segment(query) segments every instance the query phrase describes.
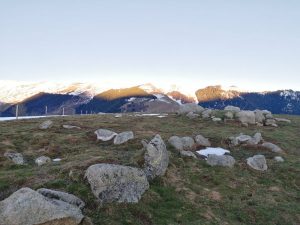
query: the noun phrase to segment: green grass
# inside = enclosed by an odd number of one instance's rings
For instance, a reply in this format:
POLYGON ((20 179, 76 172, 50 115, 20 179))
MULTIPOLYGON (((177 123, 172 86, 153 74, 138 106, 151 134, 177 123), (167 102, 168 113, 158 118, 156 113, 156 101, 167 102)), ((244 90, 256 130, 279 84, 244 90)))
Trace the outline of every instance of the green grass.
MULTIPOLYGON (((291 124, 280 123, 278 128, 252 126, 245 128, 234 122, 220 123, 199 119, 190 120, 184 116, 171 115, 167 118, 123 116, 122 118, 115 118, 111 115, 97 115, 91 116, 53 118, 54 125, 51 129, 44 131, 37 129, 43 119, 0 122, 0 200, 6 198, 13 192, 22 187, 30 187, 34 189, 44 187, 70 192, 83 199, 87 204, 84 210, 84 214, 90 217, 95 224, 183 224, 187 225, 206 224, 260 224, 264 225, 273 224, 288 225, 300 224, 300 117, 292 116, 283 116, 292 120, 291 124), (244 146, 230 149, 237 162, 233 169, 208 166, 205 161, 183 158, 179 157, 175 150, 168 146, 170 153, 170 163, 165 176, 154 180, 138 204, 110 204, 100 207, 84 179, 84 171, 91 165, 98 163, 112 163, 139 167, 143 165, 143 150, 140 142, 143 138, 149 140, 157 133, 161 135, 165 141, 172 135, 185 136, 193 136, 201 134, 210 139, 213 146, 227 148, 226 139, 230 136, 242 133, 252 135, 256 132, 261 132, 265 140, 280 145, 284 150, 285 163, 277 163, 272 160, 275 154, 262 149, 244 146), (128 143, 120 146, 115 146, 111 143, 105 143, 97 142, 93 132, 100 128, 106 128, 119 132, 129 130, 134 131, 136 138, 128 143), (255 154, 264 154, 267 159, 269 170, 264 173, 250 170, 245 163, 246 158, 255 154), (23 153, 27 161, 27 166, 16 166, 2 156, 8 150, 23 153), (35 157, 46 155, 54 158, 59 157, 63 159, 61 163, 37 167, 34 162, 35 157), (82 130, 68 130, 60 127, 64 124, 80 126, 82 130), (68 175, 72 170, 72 176, 68 175)), ((223 117, 223 112, 216 112, 216 116, 223 117)))

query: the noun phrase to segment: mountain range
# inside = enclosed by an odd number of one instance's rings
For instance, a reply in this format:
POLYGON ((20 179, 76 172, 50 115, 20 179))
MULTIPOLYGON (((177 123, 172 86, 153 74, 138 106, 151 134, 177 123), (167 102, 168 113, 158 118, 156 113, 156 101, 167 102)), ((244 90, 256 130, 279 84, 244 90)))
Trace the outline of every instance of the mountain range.
POLYGON ((194 91, 194 95, 187 94, 177 88, 166 91, 156 87, 151 84, 146 84, 125 88, 106 88, 99 85, 80 83, 65 84, 44 82, 36 83, 29 83, 10 81, 0 81, 0 116, 15 116, 15 109, 17 104, 19 107, 19 115, 26 116, 32 116, 50 114, 88 114, 92 113, 143 112, 151 113, 170 112, 176 112, 181 104, 189 103, 193 102, 207 108, 222 109, 228 105, 237 106, 245 110, 266 109, 276 114, 295 114, 300 115, 300 92, 291 90, 283 90, 263 92, 257 92, 241 91, 234 87, 228 89, 224 89, 220 86, 211 86, 194 91))

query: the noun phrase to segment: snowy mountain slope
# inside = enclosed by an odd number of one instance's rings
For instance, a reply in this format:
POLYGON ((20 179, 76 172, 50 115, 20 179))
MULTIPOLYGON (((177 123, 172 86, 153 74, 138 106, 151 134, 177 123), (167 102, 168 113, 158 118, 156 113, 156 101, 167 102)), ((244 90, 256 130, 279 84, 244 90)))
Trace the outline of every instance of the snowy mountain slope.
POLYGON ((32 83, 28 82, 12 81, 6 81, 0 80, 0 101, 6 103, 18 103, 39 93, 62 94, 78 95, 82 94, 90 97, 91 98, 98 93, 104 91, 104 88, 90 84, 78 83, 65 84, 61 83, 43 82, 32 83))

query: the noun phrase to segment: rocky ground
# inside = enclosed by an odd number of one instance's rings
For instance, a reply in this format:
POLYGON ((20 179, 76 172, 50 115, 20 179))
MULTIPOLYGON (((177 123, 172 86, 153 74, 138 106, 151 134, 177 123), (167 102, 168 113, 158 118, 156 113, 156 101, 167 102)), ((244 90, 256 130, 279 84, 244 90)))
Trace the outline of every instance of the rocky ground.
MULTIPOLYGON (((44 202, 45 198, 52 199, 68 209, 64 215, 73 215, 74 219, 64 223, 67 224, 90 224, 237 224, 300 224, 300 117, 292 116, 285 116, 290 122, 276 120, 276 126, 259 126, 248 122, 247 126, 241 121, 223 119, 228 117, 225 112, 214 112, 213 119, 203 116, 191 116, 173 114, 160 116, 137 116, 133 114, 115 115, 111 114, 84 116, 51 118, 52 123, 48 122, 42 123, 48 119, 9 121, 0 123, 0 202, 0 219, 9 203, 16 207, 15 202, 26 198, 39 203, 31 210, 37 210, 44 202), (210 157, 206 160, 195 152, 207 146, 220 147, 230 151, 230 156, 210 157), (118 184, 118 189, 110 190, 106 185, 104 189, 101 185, 108 176, 110 181, 118 184), (177 141, 175 145, 169 138, 173 136, 179 137, 171 139, 177 141), (111 133, 98 130, 109 129, 111 133), (166 145, 161 143, 158 133, 166 145), (165 154, 164 146, 170 154, 165 154), (123 166, 116 167, 110 164, 123 166)), ((32 215, 33 220, 36 212, 25 212, 32 215)), ((47 208, 48 213, 52 208, 51 203, 47 208)), ((53 212, 62 212, 58 207, 53 212)))

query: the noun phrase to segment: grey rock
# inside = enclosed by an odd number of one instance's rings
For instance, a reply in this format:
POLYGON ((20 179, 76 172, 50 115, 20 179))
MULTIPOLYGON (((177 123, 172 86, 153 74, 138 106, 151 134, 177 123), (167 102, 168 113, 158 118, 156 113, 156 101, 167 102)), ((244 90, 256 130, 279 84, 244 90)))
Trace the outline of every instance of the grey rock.
POLYGON ((189 112, 186 116, 190 119, 195 119, 199 117, 199 114, 197 114, 193 112, 189 112))
POLYGON ((39 166, 45 165, 46 164, 51 163, 51 159, 49 157, 45 156, 40 156, 42 157, 38 157, 35 161, 35 163, 39 166))
POLYGON ((204 109, 204 108, 194 103, 186 103, 188 104, 184 104, 180 105, 180 107, 178 111, 179 114, 186 114, 191 112, 196 113, 200 113, 205 110, 204 109))
POLYGON ((285 161, 281 156, 277 156, 273 158, 275 159, 274 160, 277 162, 284 162, 285 161))
POLYGON ((117 145, 119 145, 127 142, 132 139, 134 139, 134 133, 131 131, 128 131, 124 132, 117 134, 114 140, 114 144, 117 145))
POLYGON ((85 203, 79 198, 72 194, 71 194, 64 192, 54 190, 43 188, 39 189, 38 188, 37 192, 46 197, 50 199, 54 199, 62 201, 68 203, 77 207, 81 209, 83 209, 85 205, 85 203))
POLYGON ((267 126, 272 126, 277 127, 276 120, 274 119, 266 119, 265 124, 267 126))
POLYGON ((164 142, 160 136, 161 135, 156 135, 148 144, 146 149, 145 158, 145 166, 144 170, 149 181, 150 180, 151 180, 158 176, 163 176, 165 173, 167 169, 169 162, 169 155, 164 142))
POLYGON ((249 124, 247 123, 241 123, 242 127, 249 127, 249 124))
POLYGON ((246 144, 252 145, 256 145, 263 141, 263 139, 261 133, 256 133, 253 137, 254 138, 252 138, 246 142, 248 143, 246 144))
POLYGON ((182 139, 180 137, 176 136, 173 136, 169 138, 168 143, 177 150, 180 151, 182 151, 184 149, 182 139))
POLYGON ((262 148, 263 147, 275 153, 280 153, 284 151, 278 146, 274 144, 269 142, 266 142, 262 144, 262 148))
POLYGON ((76 225, 80 224, 84 217, 80 209, 75 206, 59 200, 47 198, 35 191, 29 188, 22 188, 14 193, 6 199, 0 202, 0 223, 4 225, 37 225, 41 224, 54 225, 76 225))
POLYGON ((247 143, 248 141, 252 139, 252 137, 248 135, 241 134, 235 138, 237 139, 237 140, 239 144, 243 143, 247 143))
POLYGON ((260 123, 263 124, 265 120, 265 118, 264 113, 260 110, 256 110, 254 111, 255 115, 255 119, 256 123, 260 123))
POLYGON ((106 129, 99 129, 95 131, 96 136, 97 134, 97 139, 103 141, 109 141, 113 139, 113 138, 118 134, 114 132, 106 129))
POLYGON ((82 129, 80 127, 71 125, 63 125, 63 128, 68 129, 82 129))
POLYGON ((230 111, 227 111, 225 114, 225 118, 230 120, 234 118, 234 113, 230 111))
POLYGON ((268 114, 272 114, 270 111, 266 110, 262 110, 262 111, 264 115, 268 114))
POLYGON ((211 144, 209 140, 210 139, 208 139, 201 135, 198 135, 195 137, 196 145, 200 146, 209 147, 211 146, 211 144))
POLYGON ((191 157, 197 159, 196 155, 192 152, 190 151, 180 151, 180 155, 184 157, 191 157))
POLYGON ((263 139, 261 133, 257 133, 252 137, 248 135, 241 134, 238 136, 234 137, 230 137, 229 140, 231 141, 231 145, 236 146, 241 144, 256 145, 260 143, 263 139))
POLYGON ((203 111, 202 114, 202 118, 206 119, 211 117, 211 116, 213 112, 213 110, 209 109, 207 109, 203 111))
POLYGON ((181 138, 183 145, 183 150, 192 150, 195 146, 195 142, 193 138, 189 137, 183 137, 181 138))
POLYGON ((39 125, 39 129, 45 130, 51 128, 53 126, 53 122, 51 120, 47 120, 43 122, 39 125))
POLYGON ((258 132, 254 134, 256 135, 253 136, 253 140, 254 138, 255 140, 257 143, 257 144, 262 141, 263 141, 262 134, 258 132))
POLYGON ((235 159, 231 156, 227 155, 221 155, 209 154, 207 158, 207 164, 211 165, 212 166, 219 166, 228 167, 232 168, 233 167, 235 163, 235 159))
POLYGON ((265 113, 265 118, 268 119, 273 119, 273 115, 270 113, 266 114, 265 113))
POLYGON ((10 152, 6 152, 4 155, 4 157, 8 158, 10 160, 14 163, 18 165, 24 165, 25 163, 23 156, 21 153, 10 152))
POLYGON ((261 155, 256 155, 252 157, 249 157, 247 160, 248 167, 249 166, 253 169, 261 171, 266 171, 268 169, 266 161, 265 156, 261 155))
POLYGON ((241 122, 241 123, 254 124, 255 124, 255 113, 252 111, 239 111, 241 112, 237 112, 236 115, 237 120, 241 122))
POLYGON ((230 106, 227 106, 223 109, 226 111, 230 111, 236 113, 236 112, 240 112, 241 111, 239 107, 232 106, 228 105, 230 106))
POLYGON ((120 203, 124 202, 129 203, 137 203, 141 198, 144 192, 149 188, 149 184, 146 176, 143 170, 136 168, 125 166, 120 165, 104 164, 97 164, 89 167, 86 172, 85 177, 88 181, 90 185, 92 191, 95 196, 101 204, 108 203, 116 202, 120 203))
POLYGON ((214 117, 216 118, 212 118, 212 121, 215 122, 221 122, 223 120, 220 118, 214 117))
POLYGON ((291 120, 284 118, 276 118, 274 119, 278 122, 282 122, 291 123, 291 120))

